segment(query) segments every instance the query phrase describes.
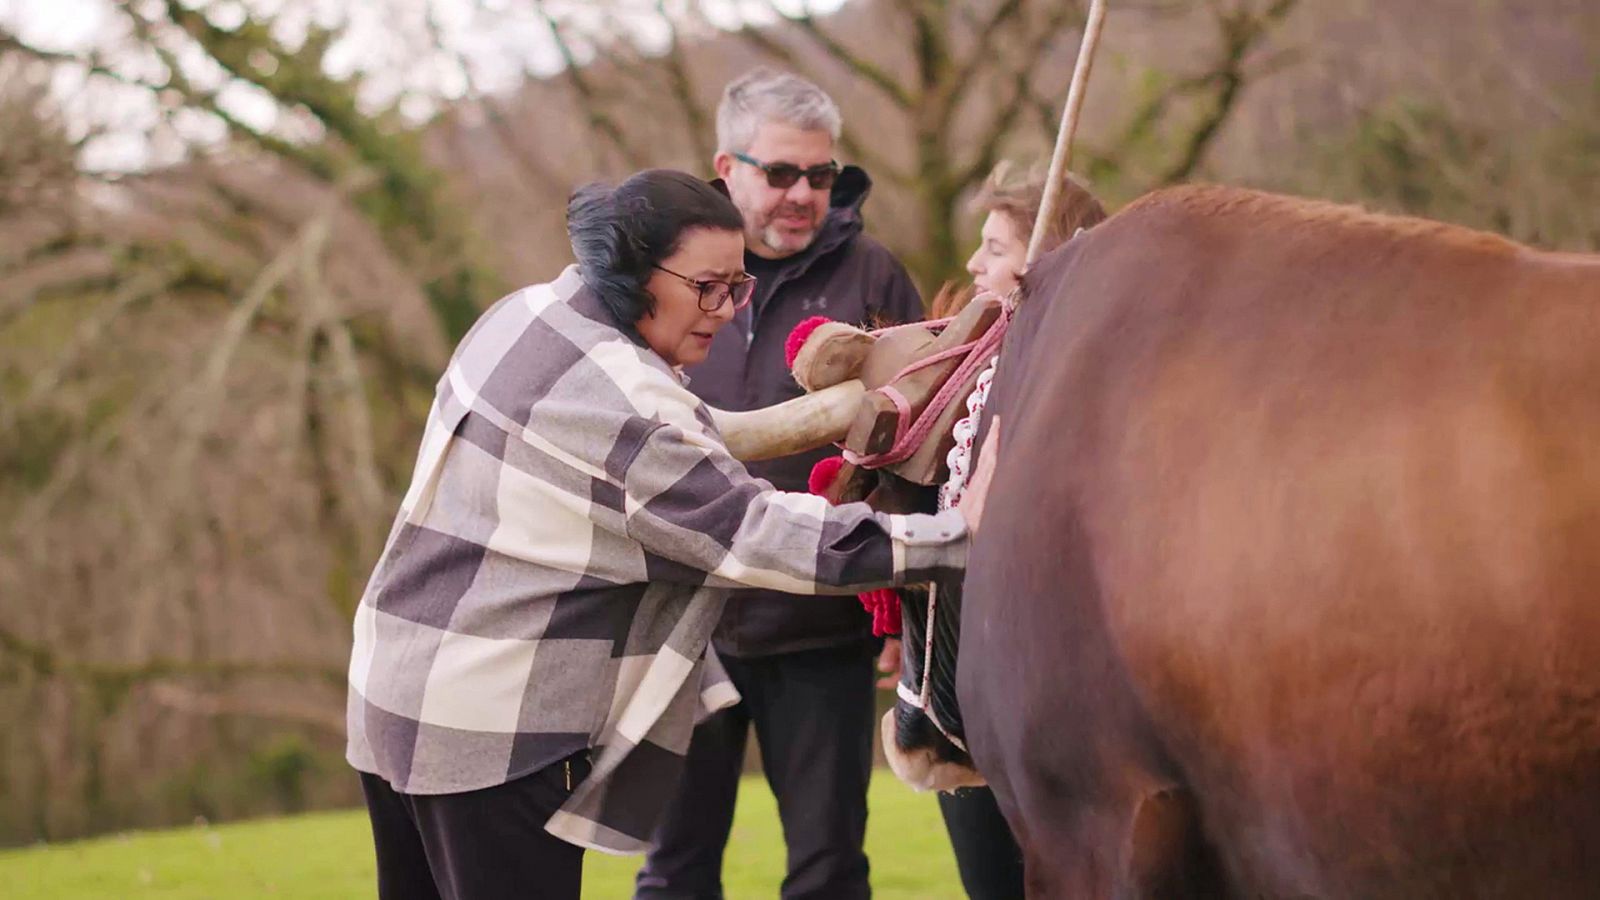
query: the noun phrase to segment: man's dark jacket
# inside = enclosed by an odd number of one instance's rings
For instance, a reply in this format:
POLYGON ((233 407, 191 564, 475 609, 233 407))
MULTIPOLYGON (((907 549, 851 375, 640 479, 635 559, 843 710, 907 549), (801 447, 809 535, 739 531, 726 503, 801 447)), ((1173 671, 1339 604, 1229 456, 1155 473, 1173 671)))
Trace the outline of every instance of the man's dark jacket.
MULTIPOLYGON (((796 324, 815 315, 858 324, 912 322, 924 317, 920 297, 904 266, 883 246, 864 234, 860 210, 872 183, 860 168, 846 166, 836 181, 830 197, 830 211, 810 247, 783 260, 763 260, 747 252, 747 265, 762 272, 753 301, 716 335, 706 360, 689 370, 690 390, 714 407, 735 411, 765 407, 803 394, 783 360, 785 340, 796 324)), ((729 599, 713 641, 719 653, 736 657, 762 656, 845 644, 870 638, 870 618, 855 597, 803 597, 768 591, 736 591, 729 599)), ((807 453, 748 465, 751 473, 782 490, 805 491, 812 464, 838 450, 826 447, 807 453)))

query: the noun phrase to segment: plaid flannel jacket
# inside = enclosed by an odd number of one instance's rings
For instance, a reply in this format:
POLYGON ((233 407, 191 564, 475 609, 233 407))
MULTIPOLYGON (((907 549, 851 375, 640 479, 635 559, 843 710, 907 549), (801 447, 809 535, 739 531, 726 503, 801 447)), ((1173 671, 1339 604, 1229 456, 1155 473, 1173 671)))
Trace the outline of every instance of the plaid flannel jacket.
POLYGON ((776 491, 729 456, 707 412, 663 359, 615 322, 571 266, 555 282, 523 289, 497 302, 463 339, 438 387, 408 492, 356 613, 349 680, 347 760, 411 794, 455 793, 499 785, 590 748, 593 770, 545 827, 569 842, 609 852, 642 853, 676 784, 698 712, 738 701, 706 645, 731 588, 763 586, 797 594, 846 593, 934 577, 965 565, 966 534, 958 513, 891 517, 855 503, 831 508, 821 497, 776 491))

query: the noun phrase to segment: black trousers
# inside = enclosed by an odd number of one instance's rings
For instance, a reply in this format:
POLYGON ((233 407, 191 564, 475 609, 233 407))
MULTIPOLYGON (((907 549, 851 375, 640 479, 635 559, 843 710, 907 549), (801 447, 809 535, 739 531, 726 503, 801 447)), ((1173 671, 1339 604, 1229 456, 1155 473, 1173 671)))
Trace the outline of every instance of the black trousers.
POLYGON ((867 641, 849 646, 755 658, 722 660, 743 701, 703 722, 693 734, 683 781, 656 836, 657 843, 637 877, 635 897, 650 900, 720 900, 723 855, 730 830, 749 728, 753 723, 766 777, 776 797, 788 853, 781 898, 843 900, 870 897, 867 859, 863 850, 867 812, 866 793, 870 775, 875 696, 874 647, 867 641))
POLYGON ((360 775, 374 834, 380 900, 580 900, 583 848, 558 839, 544 830, 545 822, 570 796, 569 783, 575 785, 590 769, 585 753, 502 785, 465 793, 438 795, 399 794, 383 778, 366 773, 360 775))
POLYGON ((953 848, 964 890, 972 900, 1021 900, 1025 895, 1021 851, 1000 810, 991 789, 984 787, 958 790, 952 793, 938 792, 938 802, 953 848))

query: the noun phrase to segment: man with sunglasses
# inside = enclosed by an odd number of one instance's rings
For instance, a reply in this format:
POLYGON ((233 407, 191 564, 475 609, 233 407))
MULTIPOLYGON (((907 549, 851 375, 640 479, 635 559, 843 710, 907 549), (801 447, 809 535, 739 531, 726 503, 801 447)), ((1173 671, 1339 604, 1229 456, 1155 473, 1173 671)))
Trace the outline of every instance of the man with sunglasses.
MULTIPOLYGON (((868 862, 863 851, 875 710, 874 662, 878 649, 867 614, 855 599, 788 595, 769 591, 738 591, 730 598, 712 642, 743 700, 699 725, 691 742, 683 781, 637 882, 636 898, 722 898, 721 869, 750 728, 754 728, 767 781, 776 795, 789 856, 782 898, 868 898, 868 862)), ((718 109, 715 172, 745 219, 745 272, 756 279, 750 302, 714 337, 706 361, 688 370, 691 390, 711 405, 732 411, 764 407, 802 394, 785 365, 784 342, 796 323, 816 315, 854 323, 913 321, 922 318, 922 301, 904 268, 885 247, 862 233, 861 208, 871 184, 860 168, 840 165, 834 156, 842 122, 836 105, 819 87, 794 75, 759 67, 728 84, 718 109)), ((812 464, 835 451, 827 449, 749 466, 751 473, 784 490, 805 491, 812 464)))

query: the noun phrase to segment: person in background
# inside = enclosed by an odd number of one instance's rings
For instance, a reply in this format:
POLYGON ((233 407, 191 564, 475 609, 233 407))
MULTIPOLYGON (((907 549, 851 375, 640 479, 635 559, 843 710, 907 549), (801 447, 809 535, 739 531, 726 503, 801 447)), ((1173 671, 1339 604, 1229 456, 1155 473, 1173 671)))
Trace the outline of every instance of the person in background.
MULTIPOLYGON (((863 849, 875 714, 874 657, 878 651, 869 616, 854 598, 799 601, 777 590, 738 591, 713 637, 714 647, 744 700, 697 726, 678 793, 636 882, 636 898, 722 898, 721 871, 749 734, 753 725, 766 778, 777 799, 788 854, 782 897, 845 900, 869 897, 868 862, 863 849)), ((802 394, 785 363, 784 344, 792 328, 815 315, 858 324, 915 322, 924 316, 920 296, 905 269, 885 247, 863 233, 861 209, 871 185, 865 172, 835 160, 842 119, 834 101, 815 84, 791 74, 758 67, 727 85, 717 112, 717 148, 712 166, 742 215, 745 240, 744 269, 757 278, 753 300, 717 335, 704 362, 689 368, 690 389, 711 405, 734 411, 762 407, 802 394)), ((786 491, 805 491, 812 466, 832 449, 749 465, 751 473, 786 491)), ((891 642, 884 655, 897 658, 897 644, 891 642)))
MULTIPOLYGON (((954 314, 980 290, 1004 297, 1017 288, 1025 268, 1027 246, 1039 214, 1045 186, 1044 173, 1018 174, 1008 162, 999 163, 972 202, 972 209, 985 215, 978 247, 966 264, 973 283, 967 286, 947 285, 936 298, 932 315, 937 318, 954 314)), ((938 793, 939 805, 955 854, 964 889, 972 900, 1019 900, 1025 895, 1021 851, 988 787, 938 793)), ((1107 218, 1103 207, 1082 183, 1069 175, 1060 192, 1041 244, 1041 252, 1049 252, 1073 237, 1079 230, 1092 227, 1107 218)), ((968 462, 969 472, 977 461, 968 462)))
POLYGON ((729 455, 707 409, 682 384, 681 369, 698 363, 757 287, 744 270, 743 218, 721 190, 686 173, 650 169, 614 187, 593 184, 576 192, 568 206, 568 231, 576 263, 553 281, 516 291, 487 310, 455 349, 430 411, 412 481, 355 615, 349 682, 347 760, 359 771, 373 832, 381 900, 579 900, 585 847, 623 853, 644 851, 674 789, 697 714, 736 700, 706 646, 732 588, 763 587, 841 594, 959 572, 982 501, 934 516, 889 516, 859 504, 830 506, 814 495, 777 492, 729 455))
MULTIPOLYGON (((1004 297, 1019 285, 1026 258, 1026 251, 1043 198, 1046 174, 1042 171, 1019 173, 1010 161, 999 162, 971 202, 970 209, 985 216, 980 231, 980 243, 965 266, 972 279, 971 285, 946 284, 932 303, 932 317, 941 318, 957 312, 977 291, 986 291, 1004 297)), ((1090 228, 1108 217, 1103 207, 1081 180, 1069 173, 1059 192, 1052 217, 1041 243, 1041 253, 1047 253, 1069 240, 1078 230, 1090 228)))

